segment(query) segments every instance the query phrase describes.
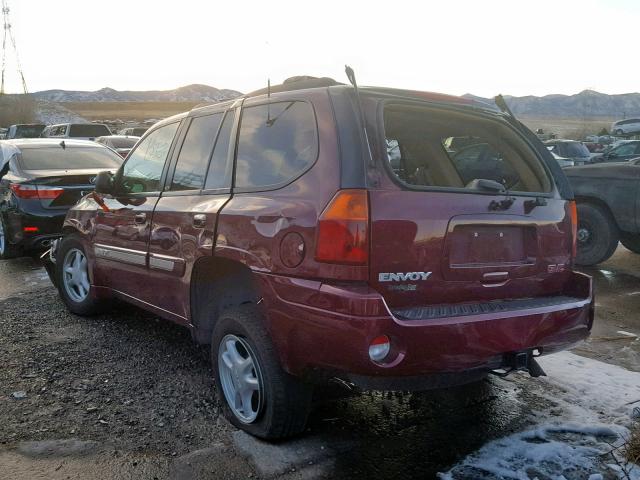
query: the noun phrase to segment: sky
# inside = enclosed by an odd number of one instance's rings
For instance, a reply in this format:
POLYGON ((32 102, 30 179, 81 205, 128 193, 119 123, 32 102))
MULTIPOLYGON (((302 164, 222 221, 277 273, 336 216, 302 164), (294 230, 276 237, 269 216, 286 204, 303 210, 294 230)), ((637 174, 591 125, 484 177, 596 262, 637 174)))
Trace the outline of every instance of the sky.
MULTIPOLYGON (((640 62, 635 61, 640 21, 640 0, 540 0, 532 1, 494 0, 333 1, 159 0, 5 0, 11 9, 12 26, 29 92, 48 89, 91 90, 107 87, 123 90, 162 90, 197 83, 246 92, 266 86, 269 77, 273 85, 295 75, 329 76, 345 82, 344 64, 354 67, 359 84, 426 90, 454 94, 472 93, 487 97, 500 93, 514 95, 575 94, 587 88, 610 94, 640 91, 640 62)), ((14 55, 7 56, 6 89, 12 93, 20 90, 14 55)))

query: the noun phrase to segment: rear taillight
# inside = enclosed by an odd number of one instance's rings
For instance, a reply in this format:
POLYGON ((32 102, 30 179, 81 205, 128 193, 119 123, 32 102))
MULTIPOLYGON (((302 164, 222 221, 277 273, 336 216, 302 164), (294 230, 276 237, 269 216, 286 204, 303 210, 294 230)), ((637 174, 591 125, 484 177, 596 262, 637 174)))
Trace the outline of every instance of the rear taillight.
POLYGON ((41 186, 22 184, 11 184, 10 187, 13 193, 19 198, 26 199, 30 199, 53 200, 60 196, 63 193, 64 189, 55 187, 41 186))
POLYGON ((578 225, 577 210, 577 206, 575 201, 569 201, 568 205, 569 207, 569 211, 571 222, 572 245, 571 256, 573 262, 577 254, 577 235, 578 225))
POLYGON ((362 265, 368 263, 369 251, 369 210, 368 195, 366 190, 349 189, 339 191, 329 203, 319 218, 315 260, 322 262, 362 265))

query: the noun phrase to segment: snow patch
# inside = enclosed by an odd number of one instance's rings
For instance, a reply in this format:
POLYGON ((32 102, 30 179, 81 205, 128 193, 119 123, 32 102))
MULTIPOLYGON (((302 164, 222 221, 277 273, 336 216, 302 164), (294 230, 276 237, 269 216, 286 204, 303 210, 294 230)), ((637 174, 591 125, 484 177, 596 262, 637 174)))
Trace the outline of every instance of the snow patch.
POLYGON ((484 480, 514 479, 518 480, 549 479, 565 480, 617 478, 640 480, 640 466, 626 465, 624 472, 611 452, 622 444, 629 434, 627 427, 630 423, 634 405, 640 400, 640 373, 629 371, 623 368, 566 352, 561 353, 543 357, 539 361, 548 376, 537 380, 527 380, 531 388, 536 388, 536 381, 541 388, 538 394, 558 405, 563 412, 561 423, 550 423, 549 412, 535 412, 534 418, 541 419, 543 423, 535 428, 493 441, 467 457, 447 472, 438 474, 441 480, 475 479, 484 480))
MULTIPOLYGON (((603 425, 585 427, 573 424, 545 425, 491 442, 464 460, 449 471, 438 475, 439 480, 458 480, 465 479, 486 480, 509 479, 523 480, 536 479, 553 479, 576 480, 606 478, 615 478, 621 475, 622 471, 609 453, 612 449, 610 443, 619 442, 620 428, 613 428, 603 425)), ((626 470, 630 480, 640 480, 640 468, 632 466, 626 470)))

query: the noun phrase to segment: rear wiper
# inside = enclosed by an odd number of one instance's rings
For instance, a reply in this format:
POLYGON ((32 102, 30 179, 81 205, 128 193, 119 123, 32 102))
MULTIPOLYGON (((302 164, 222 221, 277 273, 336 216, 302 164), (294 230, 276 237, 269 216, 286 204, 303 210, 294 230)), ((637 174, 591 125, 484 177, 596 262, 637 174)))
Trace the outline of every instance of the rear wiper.
POLYGON ((473 179, 467 186, 467 188, 492 192, 505 195, 504 199, 499 201, 495 200, 491 201, 488 207, 489 211, 505 210, 509 209, 515 201, 515 198, 511 196, 507 187, 499 182, 488 179, 473 179))

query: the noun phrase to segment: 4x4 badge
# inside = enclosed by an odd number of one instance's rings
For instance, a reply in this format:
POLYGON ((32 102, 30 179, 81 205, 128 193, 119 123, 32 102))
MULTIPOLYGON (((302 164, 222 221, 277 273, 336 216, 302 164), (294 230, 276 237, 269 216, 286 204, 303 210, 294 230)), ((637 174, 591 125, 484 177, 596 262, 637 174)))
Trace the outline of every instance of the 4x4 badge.
POLYGON ((406 273, 399 272, 401 273, 380 273, 378 278, 379 282, 391 282, 414 281, 425 281, 428 279, 432 272, 404 272, 406 273))

